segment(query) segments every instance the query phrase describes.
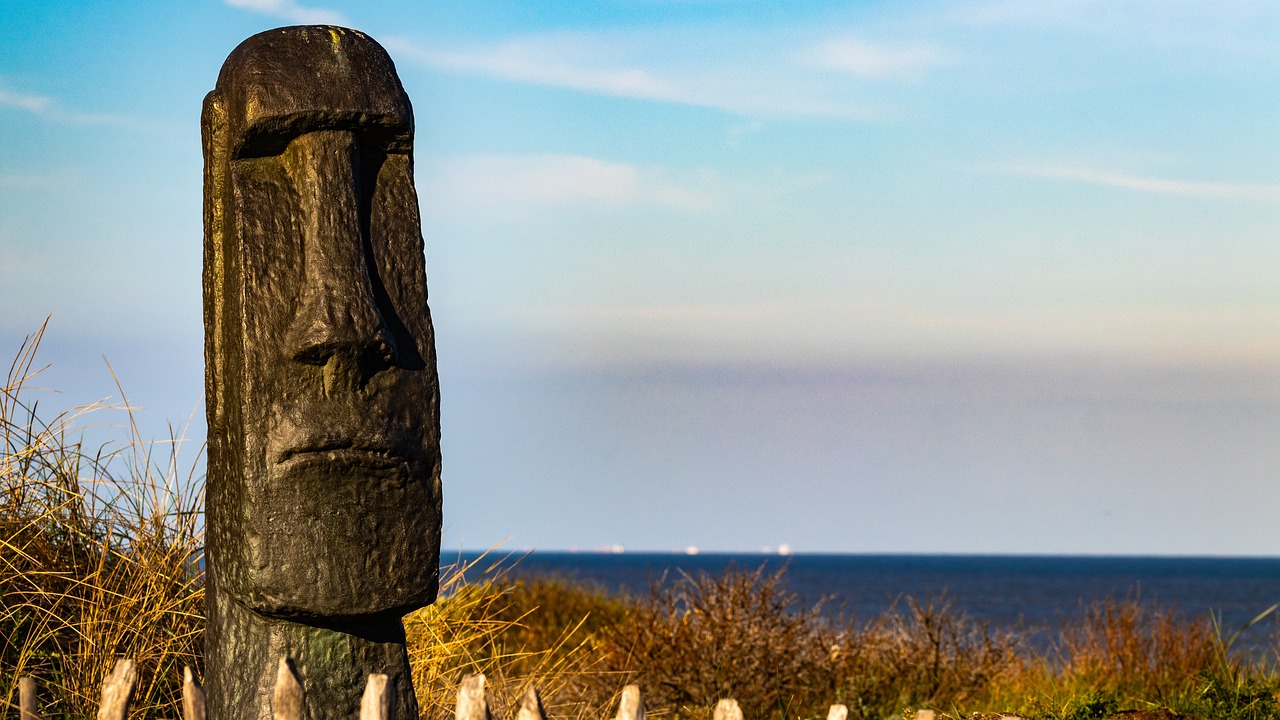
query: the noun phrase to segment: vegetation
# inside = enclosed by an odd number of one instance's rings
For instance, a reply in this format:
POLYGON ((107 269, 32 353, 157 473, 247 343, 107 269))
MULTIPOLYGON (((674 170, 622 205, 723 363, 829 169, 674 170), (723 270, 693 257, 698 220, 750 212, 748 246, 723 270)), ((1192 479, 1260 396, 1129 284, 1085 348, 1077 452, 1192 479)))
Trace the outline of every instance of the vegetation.
MULTIPOLYGON (((511 564, 483 559, 445 569, 441 601, 405 619, 414 679, 425 719, 450 717, 457 680, 467 673, 485 672, 497 716, 512 716, 522 690, 536 681, 551 717, 609 717, 623 684, 640 683, 649 715, 708 719, 717 698, 735 697, 748 718, 818 718, 833 701, 847 705, 853 720, 910 717, 917 707, 977 720, 1009 712, 1038 720, 1086 720, 1133 715, 1151 720, 1188 716, 1210 720, 1280 720, 1280 682, 1274 662, 1233 654, 1211 618, 1195 619, 1134 600, 1098 602, 1045 646, 1014 630, 990 628, 957 612, 945 597, 922 601, 907 598, 878 618, 833 620, 819 608, 801 608, 786 589, 784 575, 747 570, 681 578, 635 598, 556 578, 518 579, 510 574, 511 564)), ((30 674, 40 680, 42 713, 51 720, 82 720, 95 716, 99 685, 117 657, 136 659, 140 678, 133 717, 175 717, 182 665, 200 666, 203 599, 200 479, 179 462, 180 442, 145 445, 131 429, 129 441, 116 448, 86 448, 76 436, 79 411, 43 420, 30 396, 38 333, 21 348, 0 394, 0 697, 15 717, 17 677, 30 674)))
MULTIPOLYGON (((1234 656, 1209 617, 1198 621, 1133 599, 1094 603, 1045 647, 1017 631, 994 629, 958 613, 945 596, 926 603, 905 597, 900 606, 867 621, 832 621, 814 608, 800 608, 783 586, 784 574, 732 570, 721 576, 685 577, 640 599, 623 599, 555 580, 536 579, 512 584, 512 604, 529 610, 566 597, 576 613, 588 610, 607 619, 590 629, 588 644, 597 670, 564 690, 568 700, 599 708, 625 682, 641 683, 648 708, 680 717, 708 718, 718 697, 735 697, 748 718, 819 718, 833 702, 845 704, 854 720, 906 717, 916 708, 931 708, 951 718, 1012 715, 1049 720, 1089 720, 1127 715, 1151 718, 1189 717, 1249 720, 1280 717, 1280 682, 1273 663, 1234 656)), ((508 629, 507 642, 555 635, 555 628, 534 625, 508 629)))
POLYGON ((203 619, 202 579, 196 571, 202 543, 199 534, 200 494, 191 477, 178 474, 176 442, 162 458, 151 456, 153 446, 131 441, 116 449, 86 449, 72 434, 83 412, 104 409, 97 406, 43 420, 28 393, 40 332, 23 344, 0 392, 0 615, 0 695, 11 708, 16 702, 16 678, 27 673, 40 679, 44 711, 49 718, 94 716, 100 683, 118 657, 133 657, 142 671, 134 702, 140 714, 154 716, 160 708, 171 709, 179 697, 176 679, 184 664, 196 664, 203 619))

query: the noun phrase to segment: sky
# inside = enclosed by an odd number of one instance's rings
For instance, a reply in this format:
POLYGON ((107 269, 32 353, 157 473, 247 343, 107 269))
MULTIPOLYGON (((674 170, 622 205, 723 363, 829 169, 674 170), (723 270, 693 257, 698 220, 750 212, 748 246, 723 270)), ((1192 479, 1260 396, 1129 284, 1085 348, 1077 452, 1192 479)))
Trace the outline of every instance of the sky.
MULTIPOLYGON (((446 548, 756 551, 788 544, 796 552, 1280 555, 1280 102, 1280 5, 1259 0, 976 0, 829 2, 784 0, 417 1, 91 1, 5 4, 0 72, 0 363, 10 362, 25 336, 50 319, 40 352, 47 409, 125 396, 148 439, 185 433, 184 456, 198 468, 203 426, 200 107, 227 54, 248 35, 287 24, 334 23, 363 30, 388 48, 416 111, 415 165, 441 377, 446 548)), ((122 437, 123 412, 93 414, 88 433, 122 437)))

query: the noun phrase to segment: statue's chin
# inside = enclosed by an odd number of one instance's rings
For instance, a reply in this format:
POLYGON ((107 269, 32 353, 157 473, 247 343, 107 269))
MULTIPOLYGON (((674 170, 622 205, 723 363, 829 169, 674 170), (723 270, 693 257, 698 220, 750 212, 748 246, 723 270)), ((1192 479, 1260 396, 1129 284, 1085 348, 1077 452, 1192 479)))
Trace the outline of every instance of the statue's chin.
POLYGON ((309 618, 354 619, 400 614, 434 601, 437 583, 439 530, 437 489, 427 469, 393 451, 341 448, 294 454, 273 467, 260 503, 250 511, 251 534, 244 539, 244 585, 235 592, 245 605, 261 615, 291 619, 309 618))

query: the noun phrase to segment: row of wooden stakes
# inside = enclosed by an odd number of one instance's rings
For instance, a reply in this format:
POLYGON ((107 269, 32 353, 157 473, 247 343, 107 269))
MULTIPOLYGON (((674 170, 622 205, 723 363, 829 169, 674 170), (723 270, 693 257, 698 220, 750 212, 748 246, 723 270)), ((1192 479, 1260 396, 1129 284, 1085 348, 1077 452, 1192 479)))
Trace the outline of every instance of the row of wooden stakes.
MULTIPOLYGON (((118 661, 103 685, 97 720, 127 720, 129 706, 137 677, 134 660, 123 659, 118 661)), ((304 720, 304 692, 288 658, 280 658, 272 707, 273 720, 304 720)), ((393 685, 385 674, 370 674, 361 701, 359 720, 391 720, 395 698, 393 685)), ((485 675, 475 674, 464 678, 459 687, 454 720, 492 720, 485 690, 485 675)), ((205 693, 189 667, 184 669, 182 720, 206 720, 205 693)), ((615 720, 645 720, 645 711, 639 685, 626 685, 621 694, 615 720)), ((42 720, 37 710, 35 680, 29 676, 19 680, 20 720, 42 720)), ((523 697, 515 720, 547 720, 538 691, 531 685, 523 697)), ((742 711, 735 699, 720 699, 713 712, 713 720, 744 720, 742 711)), ((827 720, 848 720, 848 710, 844 704, 833 704, 829 709, 827 720)), ((934 720, 933 711, 920 710, 915 720, 934 720)))

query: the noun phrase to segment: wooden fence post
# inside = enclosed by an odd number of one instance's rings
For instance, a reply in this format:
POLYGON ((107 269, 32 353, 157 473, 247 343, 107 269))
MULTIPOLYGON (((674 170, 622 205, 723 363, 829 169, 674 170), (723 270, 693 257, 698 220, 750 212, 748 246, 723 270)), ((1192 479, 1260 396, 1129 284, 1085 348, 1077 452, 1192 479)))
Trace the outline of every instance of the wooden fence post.
POLYGON ((847 720, 848 716, 848 709, 846 705, 840 704, 832 704, 829 709, 827 720, 847 720))
POLYGON ((639 686, 632 684, 624 687, 621 694, 616 720, 645 720, 645 712, 639 686))
POLYGON ((303 710, 304 696, 303 689, 295 674, 290 661, 282 656, 278 665, 276 685, 274 690, 273 709, 273 720, 303 720, 303 710))
POLYGON ((743 713, 737 701, 732 698, 725 698, 718 701, 713 714, 713 720, 743 720, 743 713))
POLYGON ((25 676, 19 679, 19 690, 20 720, 41 720, 37 710, 36 683, 33 677, 25 676))
POLYGON ((483 673, 478 673, 464 678, 459 686, 455 716, 455 720, 492 720, 485 695, 485 677, 483 673))
POLYGON ((545 712, 539 694, 534 686, 530 685, 523 696, 520 708, 517 716, 517 720, 547 720, 545 712))
POLYGON ((369 675, 364 693, 361 701, 360 720, 391 720, 394 703, 394 686, 387 675, 374 673, 369 675))
POLYGON ((134 660, 128 659, 120 659, 116 663, 110 675, 104 680, 99 710, 97 716, 98 720, 126 720, 128 713, 129 705, 136 681, 136 673, 134 660))
POLYGON ((184 670, 182 691, 183 695, 182 703, 183 707, 183 720, 206 720, 206 703, 205 694, 200 684, 196 679, 190 666, 186 666, 184 670))

